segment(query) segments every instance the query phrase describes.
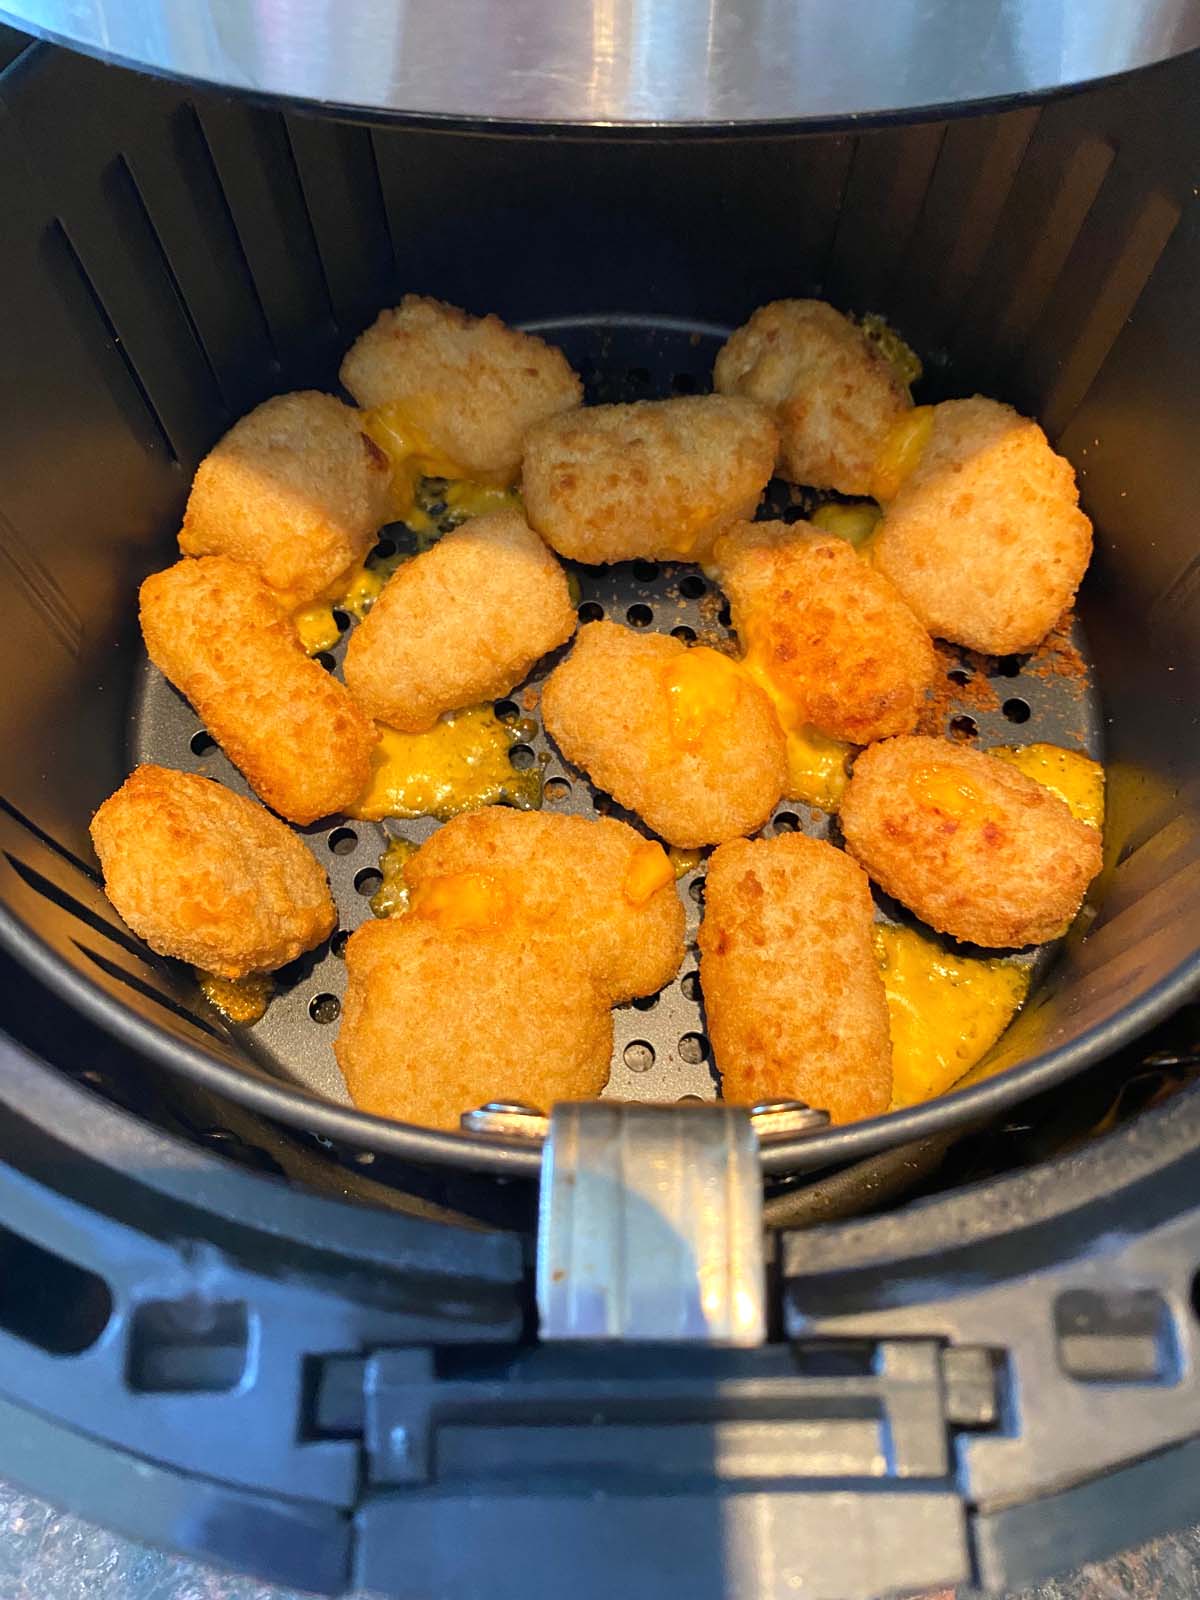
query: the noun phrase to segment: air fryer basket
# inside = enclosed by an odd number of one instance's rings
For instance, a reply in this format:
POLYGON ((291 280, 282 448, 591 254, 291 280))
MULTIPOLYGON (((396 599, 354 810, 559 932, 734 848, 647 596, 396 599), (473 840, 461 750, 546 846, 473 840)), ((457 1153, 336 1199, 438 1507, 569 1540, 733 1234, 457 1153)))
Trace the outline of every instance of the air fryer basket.
MULTIPOLYGON (((338 957, 323 951, 294 968, 257 1047, 226 1031, 185 982, 117 923, 98 885, 86 823, 137 758, 233 776, 222 756, 204 753, 191 711, 143 666, 133 598, 142 576, 167 563, 194 463, 234 418, 271 392, 334 385, 339 355, 376 310, 408 291, 426 292, 548 333, 585 369, 593 399, 703 387, 719 336, 769 298, 809 293, 888 316, 926 358, 925 398, 983 390, 1038 416, 1077 469, 1098 542, 1080 613, 1102 692, 1103 728, 1090 698, 1034 675, 1004 681, 1004 695, 1031 707, 1020 739, 1064 737, 1104 752, 1110 778, 1105 872, 1065 949, 975 1086, 924 1107, 768 1150, 768 1171, 810 1169, 965 1122, 1052 1084, 1144 1028, 1181 1000, 1200 975, 1195 702, 1200 566, 1191 515, 1198 485, 1193 371, 1200 351, 1193 104, 1200 63, 1191 58, 1039 108, 847 134, 561 140, 329 122, 150 82, 43 49, 23 55, 3 78, 0 390, 0 552, 8 581, 1 595, 0 929, 13 952, 135 1052, 269 1116, 365 1150, 520 1174, 537 1171, 536 1149, 386 1124, 341 1104, 327 1028, 310 1017, 314 1001, 340 984, 338 957), (289 1061, 305 1064, 303 1083, 279 1076, 289 1061)), ((670 1096, 711 1090, 691 964, 652 1011, 619 1014, 615 1092, 670 1096), (644 1083, 625 1062, 625 1045, 653 1043, 660 1058, 644 1083)), ((584 574, 584 602, 618 614, 645 605, 655 626, 720 627, 713 597, 689 595, 670 569, 584 574)), ((328 850, 328 828, 308 830, 334 877, 345 927, 368 913, 353 884, 376 863, 382 836, 363 825, 348 856, 328 850)), ((597 799, 567 772, 572 805, 593 810, 597 799)), ((1000 715, 981 740, 1012 736, 1000 715)))

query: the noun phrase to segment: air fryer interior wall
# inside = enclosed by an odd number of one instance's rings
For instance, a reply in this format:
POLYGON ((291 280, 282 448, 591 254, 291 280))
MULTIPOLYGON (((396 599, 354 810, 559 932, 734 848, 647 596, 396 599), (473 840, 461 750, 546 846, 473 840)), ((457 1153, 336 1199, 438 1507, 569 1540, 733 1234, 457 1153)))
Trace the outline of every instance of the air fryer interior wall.
MULTIPOLYGON (((1194 375, 1200 343, 1194 106, 1200 58, 1041 107, 850 135, 548 140, 334 123, 202 96, 39 47, 18 58, 2 80, 0 356, 0 549, 7 580, 0 594, 0 929, 17 952, 140 1051, 199 1072, 272 1114, 333 1128, 316 1103, 287 1094, 211 1022, 114 917, 99 888, 86 830, 92 810, 126 776, 139 649, 134 594, 143 575, 168 562, 194 464, 233 419, 272 392, 334 383, 340 354, 380 306, 416 290, 523 324, 674 318, 687 327, 729 328, 769 298, 809 293, 886 315, 926 358, 925 398, 983 390, 1036 415, 1076 466, 1098 545, 1082 608, 1107 707, 1108 869, 1057 970, 998 1049, 996 1066, 1022 1066, 998 1083, 1015 1099, 1162 1015, 1195 980, 1200 885, 1195 812, 1200 755, 1194 722, 1200 579, 1193 515, 1199 483, 1194 375)), ((854 1154, 971 1112, 968 1094, 870 1128, 841 1131, 817 1143, 818 1160, 854 1154)), ((358 1141, 398 1139, 398 1130, 350 1117, 358 1141)), ((407 1153, 445 1159, 447 1140, 413 1135, 407 1153)))

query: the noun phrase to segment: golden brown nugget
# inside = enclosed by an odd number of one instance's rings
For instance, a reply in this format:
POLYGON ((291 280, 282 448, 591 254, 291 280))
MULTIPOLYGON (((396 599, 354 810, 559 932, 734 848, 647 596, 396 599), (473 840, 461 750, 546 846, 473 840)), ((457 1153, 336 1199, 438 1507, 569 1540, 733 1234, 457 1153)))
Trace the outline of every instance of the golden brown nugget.
POLYGON ((982 946, 1017 948, 1061 936, 1080 907, 1086 888, 1101 866, 1101 831, 1075 819, 1067 805, 1047 788, 998 758, 932 738, 911 736, 875 744, 858 758, 841 806, 840 819, 847 848, 881 887, 937 930, 982 946))
POLYGON ((286 819, 303 825, 352 805, 367 783, 377 731, 341 683, 305 654, 294 625, 267 584, 250 568, 225 557, 188 558, 144 581, 140 593, 140 622, 150 660, 190 702, 205 726, 262 799, 286 819))
POLYGON ((178 545, 187 556, 228 555, 254 568, 290 607, 315 598, 366 554, 387 515, 390 467, 383 453, 362 429, 359 413, 329 395, 308 391, 272 398, 241 419, 199 464, 189 497, 178 545))
POLYGON ((584 625, 570 656, 551 673, 542 693, 543 724, 565 757, 668 842, 686 849, 719 842, 756 830, 766 821, 784 791, 788 773, 785 737, 769 697, 736 663, 704 646, 689 648, 668 635, 637 633, 608 621, 584 625))
POLYGON ((611 1005, 658 990, 675 974, 682 959, 685 919, 670 866, 661 847, 618 819, 581 817, 491 807, 462 814, 436 831, 406 865, 405 880, 417 897, 429 881, 472 872, 513 874, 524 923, 547 937, 561 937, 565 944, 586 947, 588 968, 600 978, 611 1005))
POLYGON ((716 359, 713 382, 720 393, 746 396, 767 408, 778 424, 780 438, 779 465, 782 475, 793 482, 855 495, 870 495, 875 460, 891 427, 912 404, 908 392, 891 363, 854 323, 824 301, 782 300, 763 306, 723 346, 716 359))
POLYGON ((612 1054, 612 1004, 660 988, 678 968, 683 952, 684 916, 665 851, 620 822, 498 811, 465 814, 443 827, 405 865, 411 908, 398 920, 368 924, 353 934, 346 951, 348 984, 335 1051, 352 1097, 361 1108, 408 1121, 456 1129, 461 1113, 500 1096, 547 1107, 558 1099, 594 1096, 606 1081, 612 1054))
POLYGON ((521 465, 524 436, 536 422, 580 405, 583 387, 560 350, 535 336, 512 330, 493 314, 480 318, 431 298, 408 295, 396 309, 385 310, 351 348, 341 365, 340 380, 363 408, 389 408, 389 423, 410 437, 415 455, 433 457, 427 470, 501 487, 514 481, 521 465))
POLYGON ((351 635, 344 663, 345 683, 359 705, 375 718, 403 732, 421 732, 433 726, 440 714, 504 695, 526 676, 536 661, 570 637, 577 622, 564 571, 517 511, 480 515, 448 533, 430 549, 397 569, 362 624, 351 635))
POLYGON ((1091 558, 1092 525, 1079 506, 1073 467, 1052 450, 1040 426, 999 402, 977 397, 941 403, 932 409, 932 431, 914 467, 888 505, 873 544, 873 564, 893 582, 931 634, 992 655, 1035 649, 1071 602, 1091 558))
POLYGON ((750 661, 782 693, 798 724, 813 727, 829 737, 860 745, 914 728, 937 668, 931 639, 890 581, 875 571, 843 539, 824 535, 807 523, 739 523, 719 540, 714 552, 721 585, 730 601, 733 625, 750 661))
POLYGON ((867 877, 843 852, 799 833, 763 840, 729 842, 714 852, 707 871, 704 919, 699 933, 700 974, 709 1031, 726 1101, 747 1103, 791 1097, 828 1111, 837 1124, 885 1113, 891 1101, 892 1079, 888 1010, 872 937, 874 909, 867 877))
POLYGON ((325 875, 306 846, 291 830, 257 804, 204 777, 144 764, 95 812, 90 834, 103 870, 106 894, 126 924, 160 955, 178 958, 229 980, 275 970, 321 942, 336 926, 336 913, 325 875))
POLYGON ((610 563, 634 558, 706 560, 717 535, 729 522, 752 516, 775 465, 777 429, 765 411, 746 399, 711 395, 591 407, 537 425, 527 436, 522 485, 528 521, 562 556, 590 563, 610 563))

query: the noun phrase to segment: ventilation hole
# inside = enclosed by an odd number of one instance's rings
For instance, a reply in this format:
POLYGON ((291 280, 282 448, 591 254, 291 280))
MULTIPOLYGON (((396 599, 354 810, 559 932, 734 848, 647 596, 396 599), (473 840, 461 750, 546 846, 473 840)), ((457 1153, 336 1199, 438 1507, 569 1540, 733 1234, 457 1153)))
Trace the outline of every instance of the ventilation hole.
POLYGON ((323 668, 328 672, 332 672, 336 666, 336 662, 333 656, 327 652, 322 651, 316 654, 313 659, 323 668))
POLYGON ((799 819, 796 814, 789 812, 781 812, 774 818, 773 831, 777 834, 793 833, 799 830, 799 819))
POLYGON ((383 881, 381 872, 374 868, 363 868, 354 877, 354 887, 359 894, 366 897, 373 895, 381 886, 383 881))
POLYGON ((681 580, 678 587, 681 595, 689 599, 697 599, 706 593, 707 585, 701 576, 694 574, 689 574, 681 580))
POLYGON ((330 851, 336 855, 345 855, 351 853, 355 848, 358 842, 358 835, 354 830, 348 827, 339 827, 331 832, 327 841, 330 851))
POLYGON ((509 760, 515 770, 528 770, 536 764, 536 757, 532 748, 525 744, 516 744, 509 750, 509 760))
POLYGON ((965 686, 970 682, 971 674, 969 669, 961 666, 951 669, 946 675, 949 681, 961 687, 965 686))
POLYGON ((577 614, 580 623, 587 623, 602 620, 604 616, 604 607, 595 601, 588 601, 583 603, 578 607, 577 614))
POLYGON ((494 712, 497 719, 503 723, 510 724, 514 723, 519 719, 520 710, 516 702, 510 699, 502 699, 494 703, 494 712))
POLYGON ((671 386, 675 393, 682 395, 693 394, 697 392, 699 387, 699 380, 691 374, 683 372, 677 372, 672 376, 671 386))
POLYGON ((690 627, 685 625, 681 625, 671 630, 671 636, 687 644, 694 643, 697 637, 696 631, 690 627))
POLYGON ((309 1004, 308 1009, 310 1018, 315 1022, 322 1025, 332 1024, 340 1014, 340 1002, 335 995, 328 993, 323 993, 313 997, 309 1004))
POLYGON ((397 551, 396 541, 391 538, 384 537, 378 540, 370 554, 376 559, 383 560, 395 555, 397 551))
POLYGON ((700 1002, 702 994, 699 972, 689 972, 681 979, 680 986, 684 998, 692 1002, 700 1002))
POLYGON ((343 633, 347 631, 351 624, 351 617, 345 612, 335 608, 332 613, 332 617, 335 625, 338 629, 339 633, 343 633))
POLYGON ((648 1011, 654 1008, 658 1003, 660 996, 658 992, 648 995, 635 997, 632 1001, 633 1006, 640 1011, 648 1011))
POLYGON ((951 719, 949 727, 950 736, 954 739, 964 742, 977 738, 979 731, 978 724, 972 716, 965 714, 960 714, 951 719))
POLYGON ((1010 655, 999 658, 995 665, 995 675, 1006 677, 1017 677, 1021 673, 1022 663, 1020 656, 1010 655))
POLYGON ((592 807, 595 812, 602 815, 608 815, 614 808, 614 802, 610 796, 600 791, 593 791, 591 797, 592 807))
POLYGON ((1015 724, 1021 724, 1027 722, 1031 716, 1031 709, 1028 703, 1023 699, 1014 697, 1005 701, 1002 707, 1003 713, 1006 719, 1015 724))
POLYGON ((200 729, 192 735, 189 741, 189 747, 192 753, 198 757, 204 757, 209 755, 217 749, 216 742, 206 730, 200 729))
POLYGON ((707 1059, 709 1052, 709 1046, 707 1038, 700 1033, 685 1033, 679 1040, 678 1053, 681 1060, 688 1064, 698 1064, 707 1059))
POLYGON ((336 957, 344 959, 346 947, 350 937, 350 930, 338 929, 332 936, 330 944, 331 953, 336 957))
POLYGON ((728 603, 724 603, 721 607, 718 613, 718 621, 721 626, 726 627, 731 627, 731 610, 728 603))
POLYGON ((704 901, 706 880, 705 875, 694 878, 689 887, 688 892, 691 899, 698 905, 703 905, 704 901))
POLYGON ((109 1322, 113 1305, 111 1293, 104 1279, 0 1225, 0 1328, 53 1355, 78 1355, 96 1343, 109 1322))
POLYGON ((635 578, 641 583, 651 583, 658 579, 660 569, 656 562, 642 560, 634 561, 633 571, 635 578))
POLYGON ((249 1319, 244 1302, 213 1302, 195 1294, 175 1301, 147 1301, 136 1308, 131 1328, 127 1372, 130 1388, 140 1392, 181 1393, 219 1393, 233 1390, 244 1375, 249 1347, 249 1319))
POLYGON ((639 628, 649 626, 653 620, 653 613, 650 607, 644 604, 636 604, 629 607, 626 613, 626 618, 630 625, 639 628))
POLYGON ((544 798, 553 803, 557 803, 567 800, 571 793, 571 785, 567 780, 560 778, 551 778, 544 783, 543 792, 544 798))
POLYGON ((631 1071, 641 1073, 649 1070, 654 1065, 655 1055, 653 1047, 649 1042, 638 1040, 626 1044, 623 1054, 624 1063, 631 1071))

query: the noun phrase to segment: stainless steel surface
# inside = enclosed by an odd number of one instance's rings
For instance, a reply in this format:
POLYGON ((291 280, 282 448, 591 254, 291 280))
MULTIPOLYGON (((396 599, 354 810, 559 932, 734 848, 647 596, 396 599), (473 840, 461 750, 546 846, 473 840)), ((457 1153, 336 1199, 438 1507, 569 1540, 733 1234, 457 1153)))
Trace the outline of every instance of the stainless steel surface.
POLYGON ((761 1179, 756 1138, 746 1111, 725 1105, 674 1107, 587 1102, 555 1106, 544 1151, 539 1207, 536 1296, 543 1340, 609 1339, 630 1342, 695 1342, 752 1346, 766 1338, 761 1179))
POLYGON ((813 1108, 800 1101, 779 1100, 759 1103, 750 1109, 751 1122, 760 1144, 775 1139, 803 1136, 828 1127, 832 1120, 827 1110, 813 1108))
POLYGON ((494 1101, 462 1114, 459 1121, 462 1130, 468 1133, 528 1139, 540 1142, 545 1138, 549 1125, 549 1119, 545 1113, 529 1106, 514 1102, 494 1101))
POLYGON ((117 62, 229 88, 366 112, 586 125, 750 123, 842 119, 1051 91, 1143 66, 1200 46, 1200 7, 1195 0, 798 0, 578 0, 322 0, 5 0, 0 16, 17 26, 117 62))

